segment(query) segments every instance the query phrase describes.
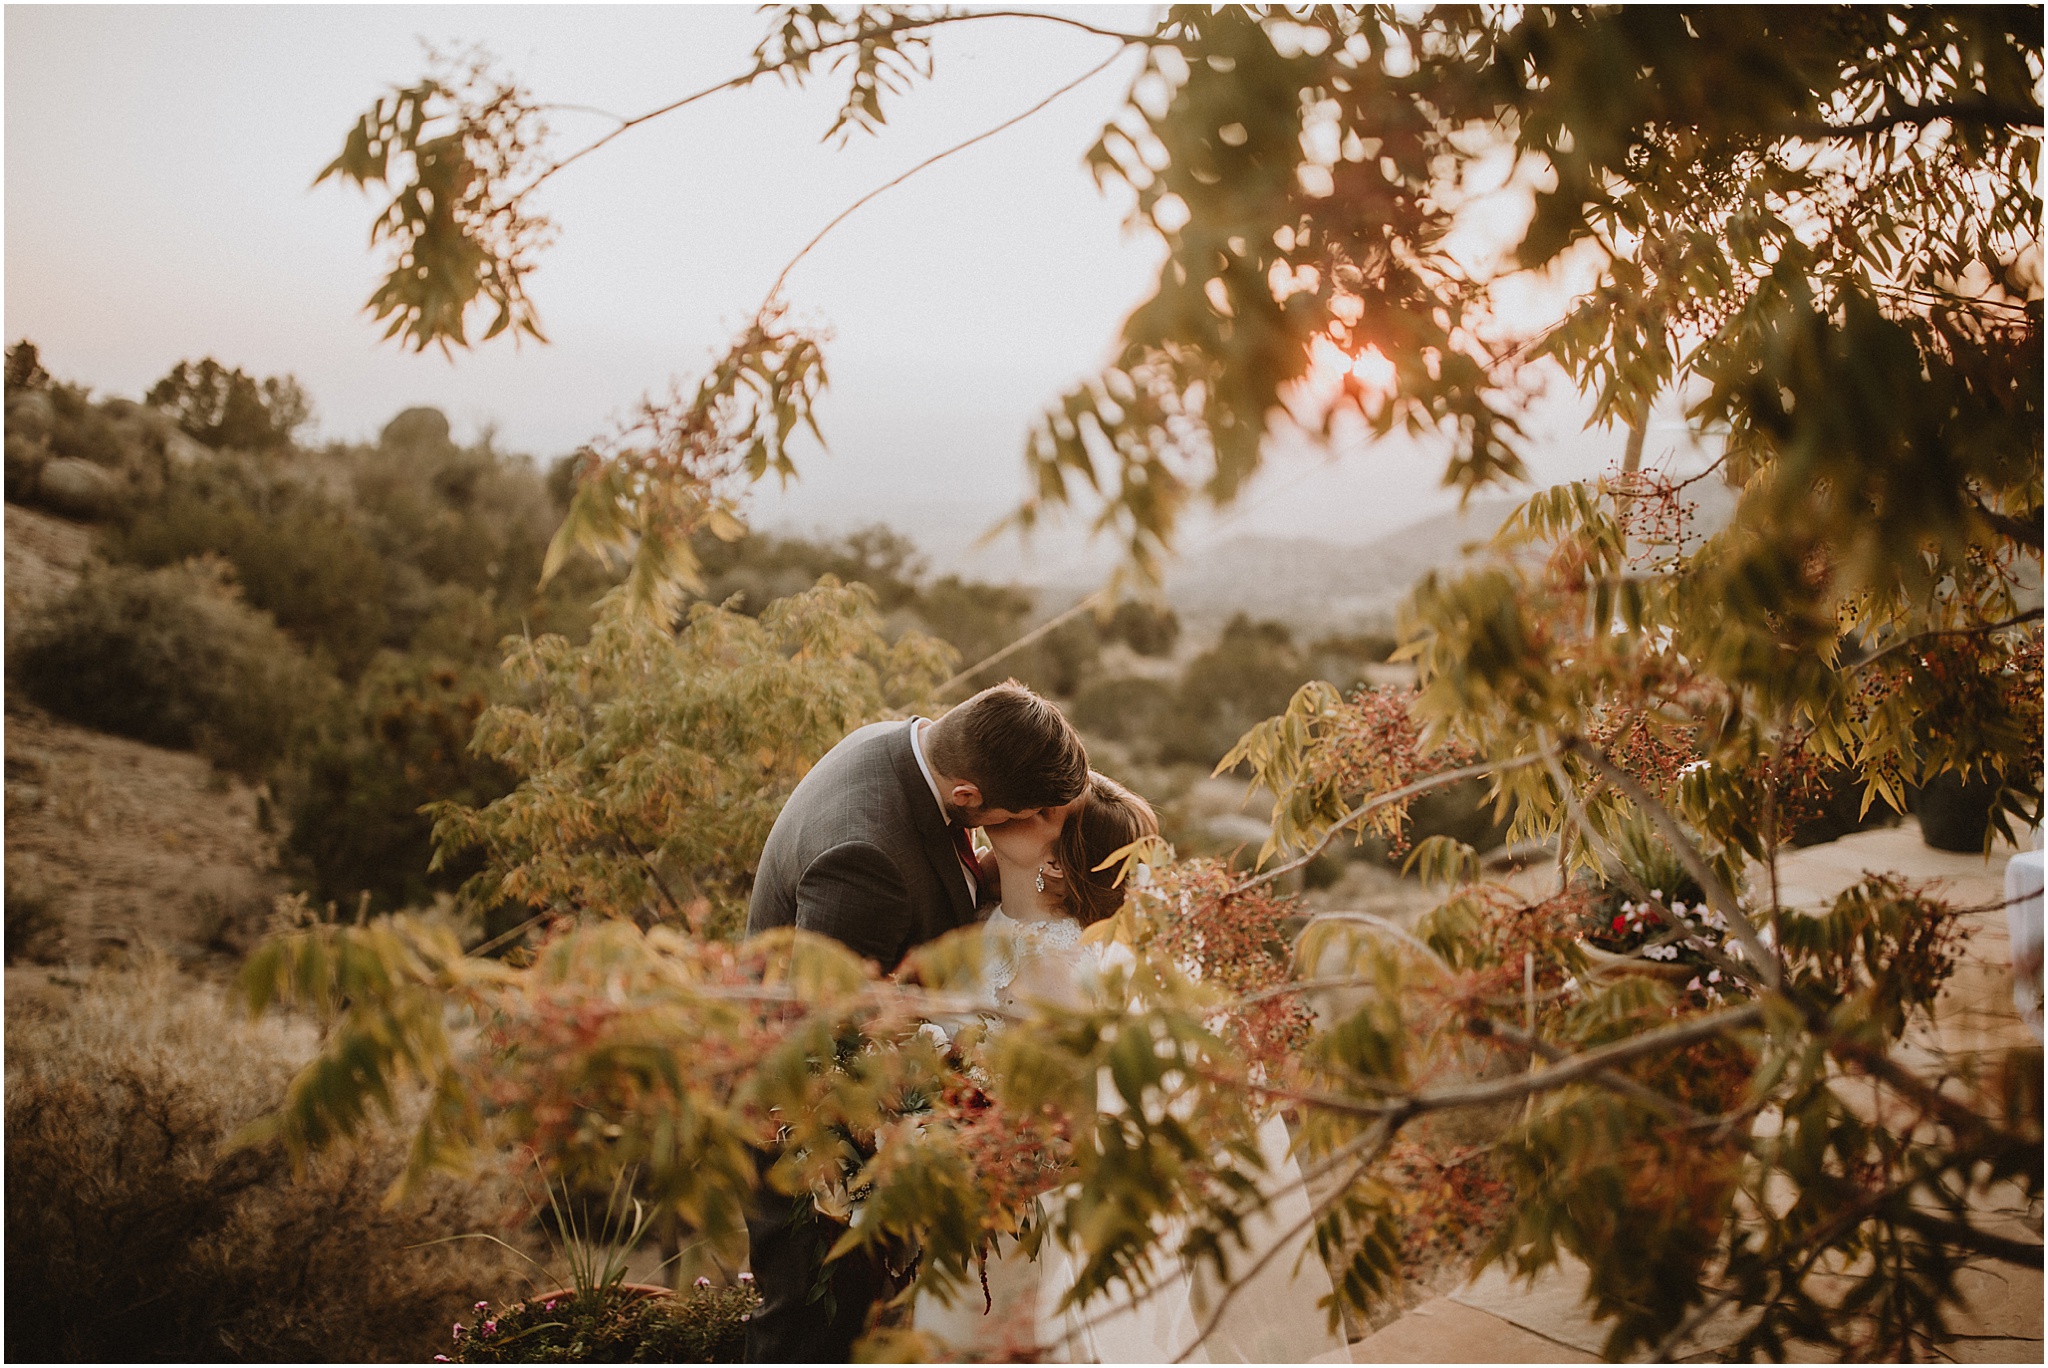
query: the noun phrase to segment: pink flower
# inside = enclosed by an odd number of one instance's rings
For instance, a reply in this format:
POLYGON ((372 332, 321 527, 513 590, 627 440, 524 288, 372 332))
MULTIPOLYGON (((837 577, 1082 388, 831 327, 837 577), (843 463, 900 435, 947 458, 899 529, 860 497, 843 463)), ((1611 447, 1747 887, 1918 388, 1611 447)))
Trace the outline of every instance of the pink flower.
POLYGON ((710 1281, 708 1276, 700 1276, 695 1281, 694 1286, 701 1288, 710 1287, 710 1281))
POLYGON ((738 1280, 741 1282, 749 1282, 753 1281, 754 1275, 749 1271, 743 1271, 738 1274, 738 1280))
POLYGON ((473 1305, 473 1311, 480 1314, 486 1311, 489 1305, 488 1301, 479 1301, 473 1305))
POLYGON ((488 1336, 495 1332, 497 1322, 493 1319, 484 1321, 478 1332, 482 1336, 488 1336))
POLYGON ((453 1339, 457 1341, 461 1339, 464 1332, 464 1327, 459 1321, 453 1324, 453 1339))
POLYGON ((556 1308, 556 1303, 553 1299, 543 1302, 543 1311, 548 1312, 553 1312, 556 1308))
POLYGON ((447 1355, 437 1354, 433 1356, 433 1361, 442 1363, 451 1362, 447 1355))

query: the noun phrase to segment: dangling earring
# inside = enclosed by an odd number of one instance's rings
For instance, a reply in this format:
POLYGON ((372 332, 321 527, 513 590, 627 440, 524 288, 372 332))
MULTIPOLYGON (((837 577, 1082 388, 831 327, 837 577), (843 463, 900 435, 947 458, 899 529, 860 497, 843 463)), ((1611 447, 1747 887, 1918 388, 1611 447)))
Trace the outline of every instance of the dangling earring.
POLYGON ((1036 891, 1042 894, 1046 891, 1045 867, 1041 865, 1035 875, 1035 885, 1036 891))

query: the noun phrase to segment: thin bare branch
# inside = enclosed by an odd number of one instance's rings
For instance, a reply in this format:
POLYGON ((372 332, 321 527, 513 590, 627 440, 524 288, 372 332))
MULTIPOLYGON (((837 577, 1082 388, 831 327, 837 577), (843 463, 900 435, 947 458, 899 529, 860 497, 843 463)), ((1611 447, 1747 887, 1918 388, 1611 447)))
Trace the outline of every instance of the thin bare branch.
POLYGON ((1120 48, 1106 59, 1013 117, 924 159, 901 174, 865 193, 823 226, 784 266, 769 289, 767 297, 771 301, 777 297, 790 273, 833 229, 875 198, 943 160, 980 143, 1026 120, 1107 69, 1123 55, 1120 48))
POLYGON ((1344 830, 1378 809, 1428 791, 1470 778, 1522 768, 1542 761, 1552 753, 1547 751, 1502 761, 1486 761, 1441 773, 1374 796, 1335 822, 1316 845, 1302 855, 1234 885, 1225 896, 1235 896, 1272 881, 1308 864, 1344 830))
POLYGON ((941 696, 954 687, 972 678, 981 671, 1033 643, 1083 612, 1096 606, 1106 598, 1108 590, 1101 590, 1085 598, 1060 614, 1035 628, 1004 647, 944 681, 934 691, 934 697, 941 696))
MULTIPOLYGON (((1122 46, 1152 46, 1170 41, 1157 35, 1133 34, 1107 29, 1061 14, 1010 10, 995 10, 900 19, 803 51, 805 59, 878 38, 972 20, 1019 18, 1049 22, 1117 40, 1122 46)), ((617 127, 545 168, 520 194, 521 199, 560 172, 633 129, 720 93, 745 87, 765 76, 792 71, 794 58, 787 56, 773 60, 762 59, 748 71, 701 89, 639 115, 621 119, 617 127)))
POLYGON ((1266 1252, 1230 1284, 1211 1311, 1194 1340, 1172 1361, 1177 1364, 1185 1362, 1204 1345, 1239 1292, 1263 1271, 1281 1251, 1320 1220, 1343 1192, 1377 1162, 1391 1143, 1401 1124, 1399 1120, 1389 1118, 1374 1139, 1373 1150, 1352 1167, 1351 1174, 1301 1220, 1273 1242, 1266 1252))

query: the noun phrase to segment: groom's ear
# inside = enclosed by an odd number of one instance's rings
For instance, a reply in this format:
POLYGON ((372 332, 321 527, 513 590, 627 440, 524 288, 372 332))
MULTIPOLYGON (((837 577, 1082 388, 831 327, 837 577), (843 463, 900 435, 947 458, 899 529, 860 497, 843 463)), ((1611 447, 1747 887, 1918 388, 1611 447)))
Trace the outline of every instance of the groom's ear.
POLYGON ((970 811, 979 809, 982 805, 982 795, 978 785, 967 781, 955 781, 948 795, 954 806, 970 811))

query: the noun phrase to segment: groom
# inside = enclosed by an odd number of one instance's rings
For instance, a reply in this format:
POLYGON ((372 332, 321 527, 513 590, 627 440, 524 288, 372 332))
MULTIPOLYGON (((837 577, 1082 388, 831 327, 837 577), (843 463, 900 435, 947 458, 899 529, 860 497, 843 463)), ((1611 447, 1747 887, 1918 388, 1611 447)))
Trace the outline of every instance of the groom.
MULTIPOLYGON (((1055 706, 1011 680, 985 690, 933 721, 883 722, 857 729, 830 750, 796 787, 766 840, 752 896, 747 935, 789 925, 833 937, 888 971, 916 946, 972 922, 983 894, 968 832, 1068 804, 1085 790, 1089 763, 1079 738, 1055 706)), ((883 1285, 882 1271, 863 1250, 834 1261, 828 1294, 813 1298, 825 1252, 840 1232, 812 1209, 808 1195, 789 1199, 764 1188, 748 1221, 752 1268, 763 1303, 748 1326, 748 1362, 845 1362, 883 1285)))

